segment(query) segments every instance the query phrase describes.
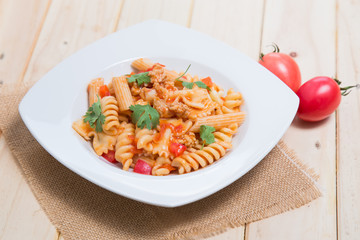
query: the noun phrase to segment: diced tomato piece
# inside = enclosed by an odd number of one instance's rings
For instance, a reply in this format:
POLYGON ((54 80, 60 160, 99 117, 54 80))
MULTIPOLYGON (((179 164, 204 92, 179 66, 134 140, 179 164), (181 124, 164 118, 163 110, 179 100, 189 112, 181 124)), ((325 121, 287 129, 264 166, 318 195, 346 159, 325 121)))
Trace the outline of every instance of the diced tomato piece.
POLYGON ((108 153, 103 153, 102 156, 104 158, 108 161, 112 163, 117 163, 116 159, 115 158, 115 151, 109 150, 108 153))
POLYGON ((134 168, 134 172, 147 175, 151 175, 151 171, 152 169, 150 165, 144 161, 140 159, 138 159, 136 163, 134 168))
POLYGON ((155 63, 152 67, 147 69, 145 72, 148 72, 153 70, 153 69, 156 65, 160 65, 161 67, 165 67, 165 65, 159 63, 155 63))
POLYGON ((174 142, 171 142, 169 147, 169 151, 177 157, 183 154, 186 149, 186 146, 182 144, 174 142))
POLYGON ((201 81, 207 85, 208 87, 212 87, 213 85, 212 79, 209 77, 205 77, 207 78, 203 78, 201 81))
POLYGON ((174 132, 177 133, 181 133, 183 130, 183 125, 181 124, 179 125, 174 128, 174 132))
POLYGON ((110 93, 108 88, 107 85, 102 85, 99 90, 100 97, 102 98, 106 96, 110 96, 110 93))

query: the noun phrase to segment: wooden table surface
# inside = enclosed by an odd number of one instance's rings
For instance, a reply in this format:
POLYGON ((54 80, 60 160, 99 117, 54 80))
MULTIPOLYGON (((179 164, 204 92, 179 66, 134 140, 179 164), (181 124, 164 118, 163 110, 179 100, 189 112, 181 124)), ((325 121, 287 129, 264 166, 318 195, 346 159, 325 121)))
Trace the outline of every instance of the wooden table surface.
MULTIPOLYGON (((346 85, 353 85, 359 83, 360 59, 360 0, 255 0, 251 1, 239 0, 73 0, 0 0, 0 88, 5 83, 27 82, 38 80, 48 71, 65 58, 84 46, 113 32, 148 19, 159 19, 179 24, 207 34, 236 48, 256 60, 260 51, 271 52, 270 44, 275 41, 284 53, 292 54, 299 65, 304 82, 315 76, 324 75, 338 78, 346 85)), ((360 92, 356 90, 344 98, 337 112, 324 121, 311 124, 295 120, 284 136, 285 142, 296 151, 299 157, 320 175, 318 183, 324 195, 305 206, 267 219, 230 230, 211 239, 346 239, 360 239, 360 92)), ((3 137, 0 134, 0 239, 62 239, 61 235, 49 221, 32 194, 22 175, 20 170, 3 137)))

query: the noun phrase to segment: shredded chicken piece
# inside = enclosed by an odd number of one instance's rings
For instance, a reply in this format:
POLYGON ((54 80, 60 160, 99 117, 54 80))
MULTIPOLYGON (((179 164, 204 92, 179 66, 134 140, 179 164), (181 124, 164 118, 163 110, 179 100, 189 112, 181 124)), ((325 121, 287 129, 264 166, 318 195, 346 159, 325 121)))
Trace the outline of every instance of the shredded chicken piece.
POLYGON ((199 139, 198 141, 194 133, 192 132, 188 132, 190 133, 185 134, 180 138, 177 139, 178 143, 180 143, 186 146, 187 147, 194 147, 199 144, 199 139))
POLYGON ((165 73, 164 69, 161 65, 157 64, 156 63, 152 70, 147 74, 149 75, 151 79, 151 83, 155 84, 156 83, 161 83, 165 81, 166 81, 167 77, 166 73, 165 73))
POLYGON ((142 88, 140 91, 140 97, 144 100, 150 102, 152 104, 155 99, 157 96, 156 90, 147 88, 142 88))
POLYGON ((166 101, 162 99, 156 98, 154 101, 153 106, 159 113, 161 117, 167 118, 172 117, 174 116, 174 112, 171 111, 166 103, 166 101))
POLYGON ((188 118, 189 115, 191 111, 190 109, 187 105, 177 101, 175 101, 169 105, 169 110, 174 112, 177 117, 182 118, 188 118))
POLYGON ((130 91, 131 89, 131 94, 134 96, 138 96, 140 94, 140 90, 141 90, 137 84, 138 83, 133 83, 133 86, 132 84, 130 91))

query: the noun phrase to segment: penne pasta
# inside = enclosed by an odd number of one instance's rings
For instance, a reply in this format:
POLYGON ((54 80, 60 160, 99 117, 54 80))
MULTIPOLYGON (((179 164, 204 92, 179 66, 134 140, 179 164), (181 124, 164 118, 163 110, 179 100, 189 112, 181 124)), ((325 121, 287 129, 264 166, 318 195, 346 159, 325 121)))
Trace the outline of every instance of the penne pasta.
POLYGON ((104 82, 103 78, 96 78, 91 81, 88 86, 88 102, 89 106, 91 106, 96 102, 98 101, 99 89, 103 84, 104 86, 104 82))
POLYGON ((120 111, 130 110, 129 109, 129 107, 134 104, 133 98, 128 84, 127 80, 125 76, 120 76, 122 77, 114 77, 112 80, 112 85, 114 89, 114 91, 119 107, 120 111))
POLYGON ((235 123, 240 124, 244 121, 245 117, 245 113, 243 112, 235 112, 237 113, 232 113, 220 115, 215 115, 199 118, 197 120, 190 130, 191 131, 195 132, 199 132, 200 130, 200 126, 203 125, 211 126, 218 130, 225 127, 229 126, 231 124, 235 123))
POLYGON ((145 71, 151 68, 154 64, 151 60, 145 58, 141 58, 139 59, 138 59, 132 62, 131 66, 137 70, 140 71, 145 71))
MULTIPOLYGON (((140 71, 146 71, 154 66, 154 63, 150 60, 145 58, 141 58, 132 62, 131 66, 137 70, 140 71)), ((169 80, 174 80, 180 76, 176 71, 172 71, 165 69, 165 73, 167 76, 169 80)))

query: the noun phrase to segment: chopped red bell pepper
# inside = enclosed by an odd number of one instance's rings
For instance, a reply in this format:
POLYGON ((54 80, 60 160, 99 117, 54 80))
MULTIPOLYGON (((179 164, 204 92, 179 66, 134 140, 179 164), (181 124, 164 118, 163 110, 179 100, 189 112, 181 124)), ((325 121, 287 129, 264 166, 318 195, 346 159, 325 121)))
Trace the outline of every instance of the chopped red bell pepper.
POLYGON ((200 80, 208 86, 208 87, 212 87, 213 85, 213 83, 211 77, 207 77, 200 80))
POLYGON ((108 161, 112 163, 117 163, 116 159, 115 158, 115 151, 111 150, 109 150, 108 153, 103 153, 102 156, 104 158, 108 161))
POLYGON ((144 161, 140 159, 138 159, 136 163, 134 168, 134 172, 141 174, 150 175, 151 175, 151 171, 152 169, 150 165, 144 161))
POLYGON ((99 93, 101 98, 105 97, 106 96, 110 96, 110 92, 107 86, 108 85, 102 85, 101 87, 100 85, 99 93))

